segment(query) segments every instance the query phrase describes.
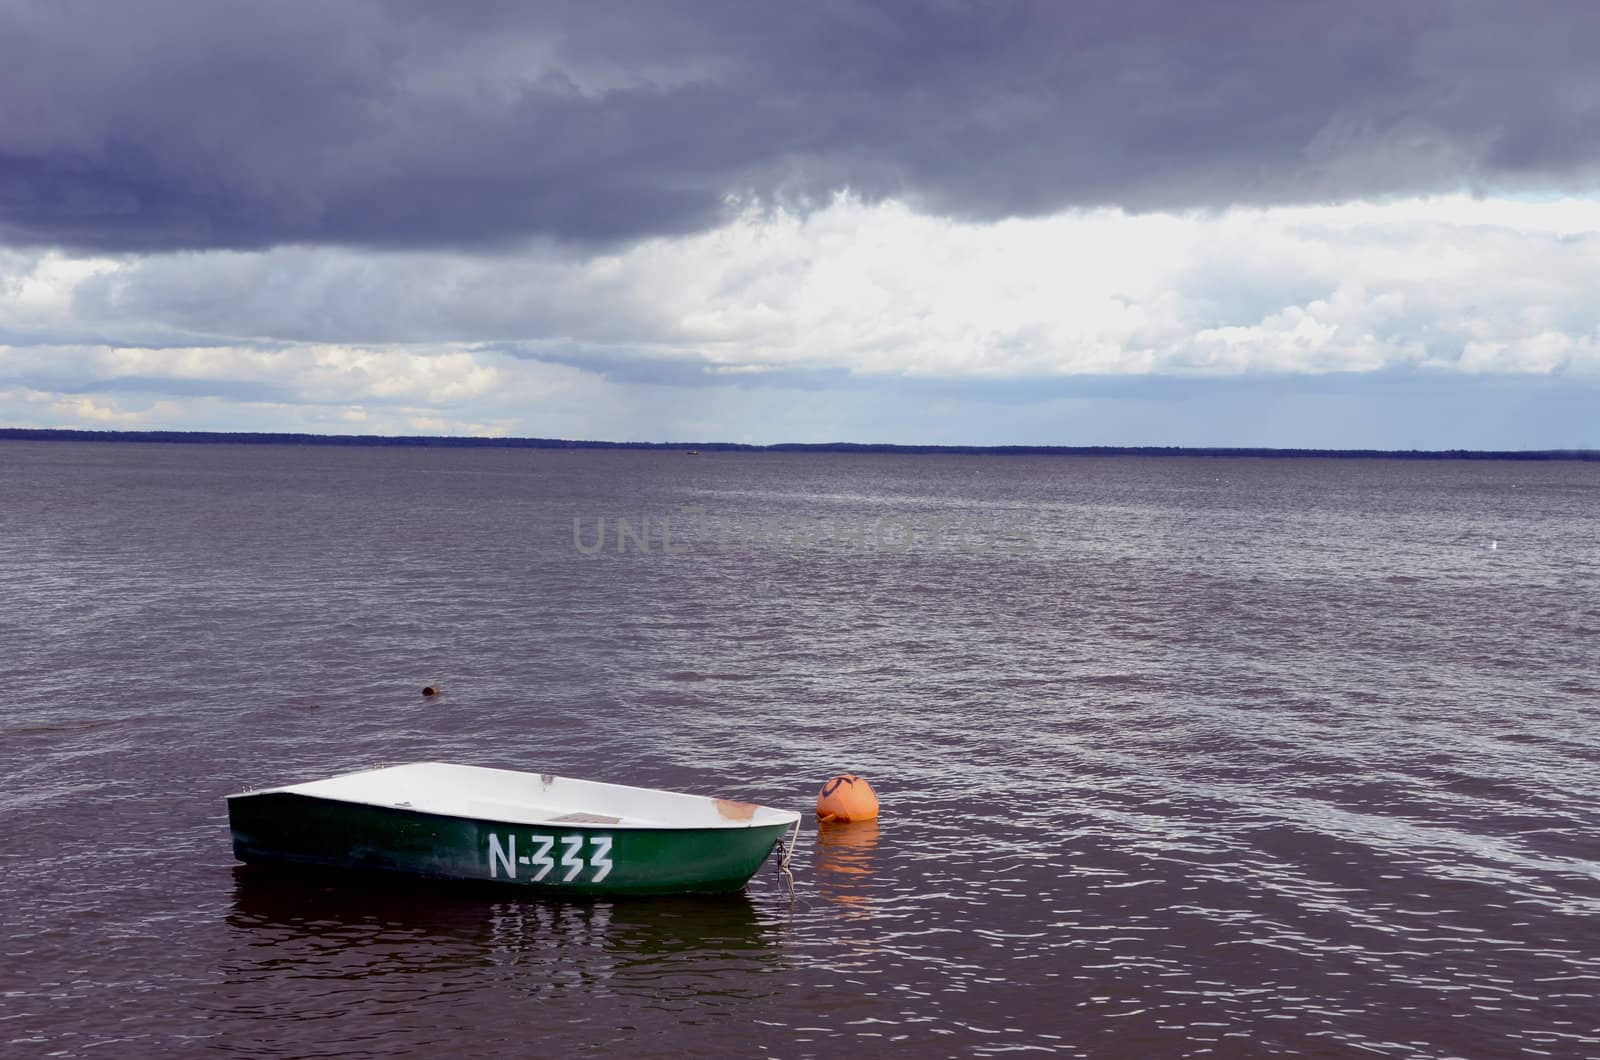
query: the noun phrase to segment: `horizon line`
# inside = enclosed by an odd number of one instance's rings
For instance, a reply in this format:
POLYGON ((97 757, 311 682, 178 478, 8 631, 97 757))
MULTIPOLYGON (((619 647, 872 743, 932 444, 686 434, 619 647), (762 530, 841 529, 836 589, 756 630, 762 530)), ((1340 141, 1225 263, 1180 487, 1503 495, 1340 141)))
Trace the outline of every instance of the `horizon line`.
POLYGON ((1600 461, 1600 449, 1485 450, 1457 449, 1410 450, 1346 448, 1213 446, 993 445, 836 442, 784 442, 765 444, 730 442, 654 442, 450 435, 363 435, 292 432, 243 432, 148 430, 136 431, 65 428, 0 428, 0 440, 27 441, 65 441, 203 444, 307 445, 377 447, 574 449, 733 452, 804 452, 987 455, 1287 457, 1341 458, 1554 460, 1600 461))

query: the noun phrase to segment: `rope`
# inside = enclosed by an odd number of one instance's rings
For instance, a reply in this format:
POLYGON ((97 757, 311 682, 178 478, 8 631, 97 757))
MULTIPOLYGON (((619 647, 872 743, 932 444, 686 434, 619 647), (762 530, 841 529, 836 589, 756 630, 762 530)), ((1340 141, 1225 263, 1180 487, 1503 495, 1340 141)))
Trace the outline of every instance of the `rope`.
POLYGON ((797 819, 792 832, 788 835, 787 840, 780 838, 775 846, 778 857, 777 866, 781 881, 787 889, 792 904, 796 897, 796 882, 792 867, 793 856, 798 844, 801 822, 797 819))

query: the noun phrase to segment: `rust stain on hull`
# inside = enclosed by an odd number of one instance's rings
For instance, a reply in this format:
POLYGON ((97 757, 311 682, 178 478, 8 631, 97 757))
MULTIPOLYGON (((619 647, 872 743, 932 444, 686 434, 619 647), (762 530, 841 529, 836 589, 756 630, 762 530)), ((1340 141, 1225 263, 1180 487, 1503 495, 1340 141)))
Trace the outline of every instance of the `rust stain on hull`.
POLYGON ((720 815, 726 819, 738 821, 750 821, 759 807, 756 803, 716 798, 713 801, 720 815))

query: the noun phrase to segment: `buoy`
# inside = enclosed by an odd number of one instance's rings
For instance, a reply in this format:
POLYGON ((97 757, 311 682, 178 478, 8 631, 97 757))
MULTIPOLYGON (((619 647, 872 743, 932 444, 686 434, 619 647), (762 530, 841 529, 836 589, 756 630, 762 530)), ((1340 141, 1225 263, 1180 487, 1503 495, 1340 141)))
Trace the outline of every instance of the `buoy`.
POLYGON ((427 686, 422 689, 422 695, 425 697, 432 697, 438 695, 441 690, 434 686, 427 686))
POLYGON ((879 814, 879 802, 874 790, 864 778, 849 773, 831 778, 822 786, 817 799, 817 816, 821 823, 863 821, 875 820, 879 814))

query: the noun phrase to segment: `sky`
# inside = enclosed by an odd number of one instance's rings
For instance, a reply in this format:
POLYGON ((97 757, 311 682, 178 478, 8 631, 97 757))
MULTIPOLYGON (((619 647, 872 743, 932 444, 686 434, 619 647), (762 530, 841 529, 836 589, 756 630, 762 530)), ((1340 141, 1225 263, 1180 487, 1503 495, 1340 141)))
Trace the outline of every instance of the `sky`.
POLYGON ((0 0, 0 426, 514 436, 664 441, 1558 449, 1600 447, 1600 10, 1587 2, 1007 2, 1003 0, 585 2, 214 2, 0 0))

